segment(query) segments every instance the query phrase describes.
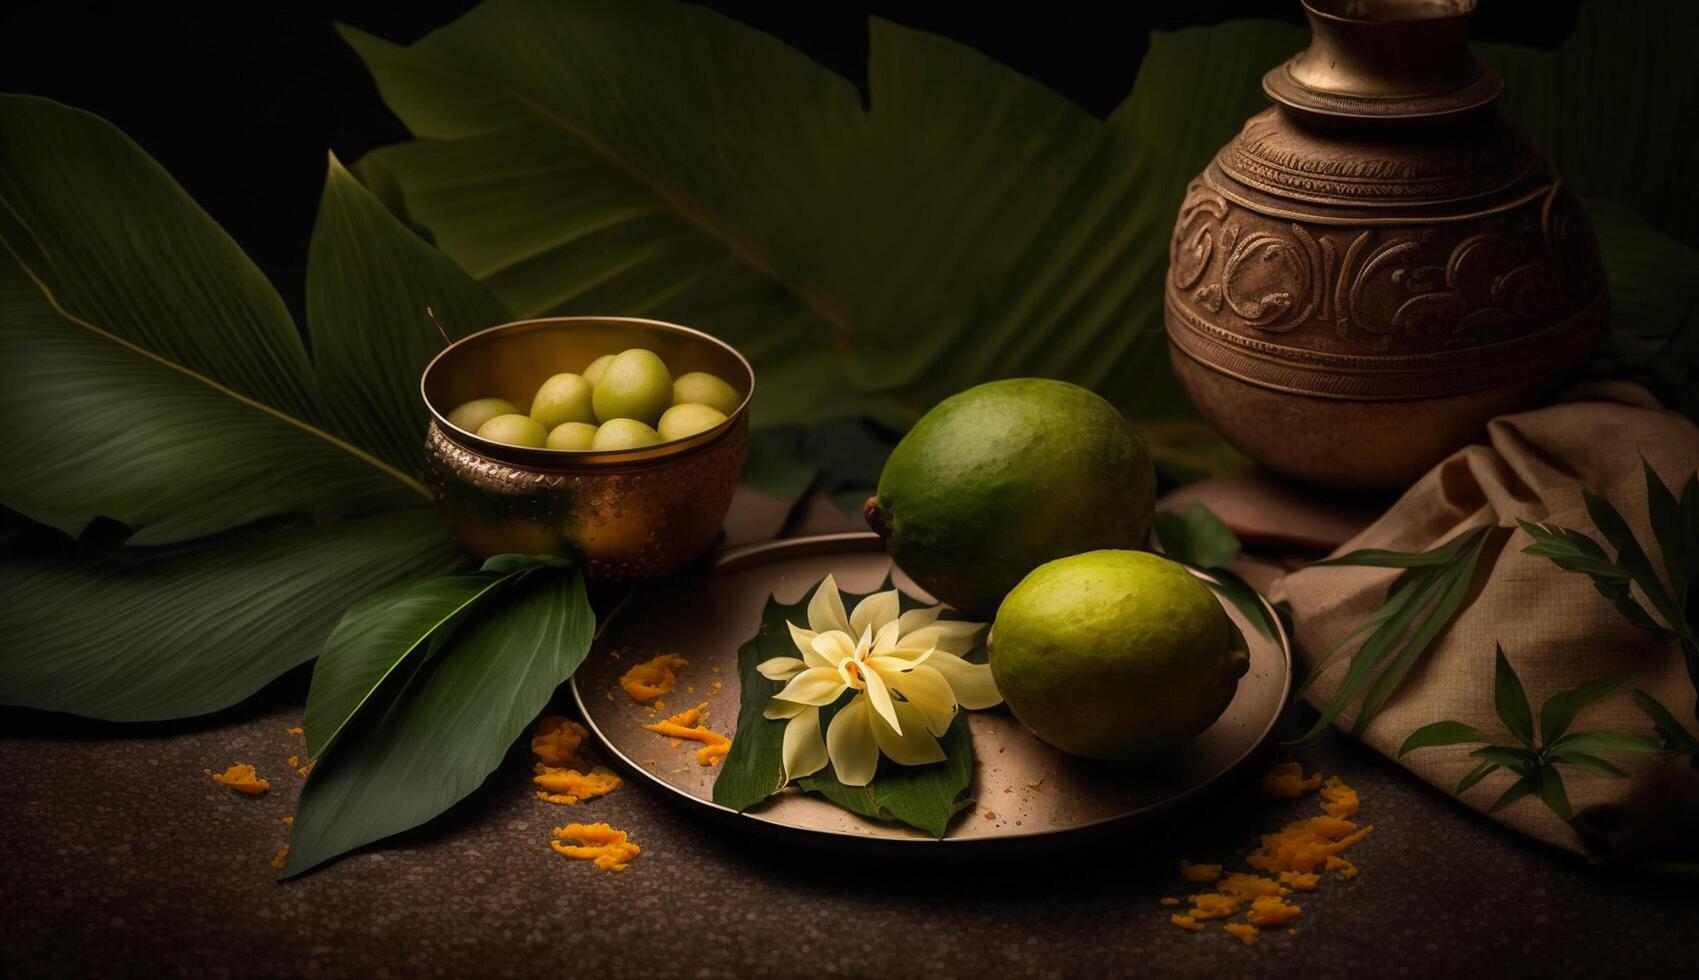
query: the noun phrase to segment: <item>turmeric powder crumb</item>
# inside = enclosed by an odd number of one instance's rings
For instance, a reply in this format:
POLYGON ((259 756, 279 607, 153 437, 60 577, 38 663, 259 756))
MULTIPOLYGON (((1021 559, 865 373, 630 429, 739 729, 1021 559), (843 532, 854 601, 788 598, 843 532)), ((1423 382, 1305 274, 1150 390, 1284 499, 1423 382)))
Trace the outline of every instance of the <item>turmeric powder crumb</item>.
POLYGON ((255 767, 250 764, 238 764, 230 767, 222 774, 205 771, 215 782, 247 795, 257 796, 269 789, 269 782, 258 776, 255 767))
POLYGON ((316 761, 309 761, 295 769, 297 773, 304 777, 308 776, 316 764, 316 761))
MULTIPOLYGON (((1325 780, 1320 773, 1305 777, 1299 763, 1284 763, 1268 774, 1261 783, 1265 798, 1297 798, 1307 790, 1320 788, 1322 814, 1289 822, 1274 833, 1261 835, 1259 848, 1245 859, 1247 864, 1274 877, 1248 873, 1222 874, 1220 865, 1196 865, 1181 861, 1181 877, 1187 881, 1215 882, 1215 892, 1188 896, 1192 907, 1169 917, 1175 925, 1197 932, 1207 920, 1242 917, 1242 921, 1224 922, 1224 929, 1247 945, 1257 942, 1261 928, 1288 924, 1302 913, 1301 907, 1285 899, 1294 892, 1315 890, 1321 879, 1320 870, 1334 870, 1345 878, 1356 876, 1356 866, 1339 855, 1365 838, 1373 828, 1350 820, 1361 806, 1357 792, 1336 777, 1325 780)), ((1162 899, 1162 905, 1179 905, 1178 900, 1162 899)))
POLYGON ((635 702, 644 703, 664 695, 672 689, 677 679, 674 671, 689 663, 686 659, 676 654, 661 654, 644 663, 637 664, 628 669, 620 678, 619 685, 635 702))
POLYGON ((530 747, 543 765, 582 769, 588 768, 575 755, 588 733, 582 725, 560 716, 547 716, 540 719, 530 747))
POLYGON ((297 735, 297 736, 304 735, 304 730, 300 725, 286 729, 286 734, 297 735))
POLYGON ((1327 815, 1342 819, 1352 817, 1357 813, 1359 801, 1356 791, 1335 777, 1329 779, 1321 789, 1321 795, 1325 801, 1321 807, 1327 815))
POLYGON ((280 818, 282 823, 288 826, 292 826, 295 821, 294 815, 285 815, 284 817, 280 818))
POLYGON ((538 763, 535 767, 533 782, 543 789, 537 793, 538 798, 554 804, 573 805, 583 800, 605 795, 620 786, 621 778, 604 767, 594 767, 587 774, 576 769, 550 766, 538 763))
POLYGON ((1286 762, 1278 765, 1262 778, 1261 787, 1262 794, 1265 799, 1297 799, 1307 790, 1315 789, 1323 784, 1320 772, 1307 778, 1303 776, 1302 764, 1295 762, 1286 762))
POLYGON ((1301 915, 1301 907, 1284 901, 1280 896, 1268 895, 1255 898, 1246 917, 1248 923, 1257 927, 1283 924, 1301 915))
POLYGON ((1200 864, 1194 865, 1182 859, 1180 866, 1180 874, 1183 879, 1190 882, 1203 883, 1213 882, 1219 879, 1222 873, 1222 865, 1200 864))
POLYGON ((292 755, 288 758, 287 763, 290 768, 298 769, 301 765, 300 759, 299 755, 292 755))
POLYGON ((289 850, 289 845, 285 844, 275 855, 270 863, 273 868, 281 870, 285 867, 287 857, 289 850))
POLYGON ((612 871, 623 871, 640 852, 638 845, 629 841, 626 832, 614 829, 606 823, 584 824, 575 823, 553 829, 550 845, 557 853, 576 860, 592 860, 600 869, 612 871))
POLYGON ((704 766, 715 765, 729 750, 731 739, 707 728, 704 724, 707 712, 707 701, 657 722, 643 725, 645 729, 673 739, 687 739, 703 743, 703 748, 696 752, 697 763, 704 766))

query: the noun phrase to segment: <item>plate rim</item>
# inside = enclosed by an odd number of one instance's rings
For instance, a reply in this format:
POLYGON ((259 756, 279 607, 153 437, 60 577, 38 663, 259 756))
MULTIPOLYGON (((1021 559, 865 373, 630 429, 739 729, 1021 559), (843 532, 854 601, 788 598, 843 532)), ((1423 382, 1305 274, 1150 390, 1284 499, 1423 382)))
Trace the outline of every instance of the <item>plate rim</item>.
MULTIPOLYGON (((597 725, 580 688, 578 671, 568 680, 573 701, 590 733, 594 734, 599 744, 622 768, 642 776, 646 783, 694 806, 704 808, 720 820, 748 819, 797 839, 849 841, 872 847, 905 844, 949 844, 1006 847, 1041 840, 1059 840, 1158 815, 1210 790, 1237 771, 1266 744, 1290 700, 1294 668, 1290 640, 1285 625, 1260 590, 1255 595, 1276 630, 1275 641, 1285 668, 1278 702, 1280 706, 1241 754, 1208 778, 1184 791, 1136 809, 1062 829, 1030 831, 987 837, 876 836, 846 830, 804 827, 747 811, 740 811, 695 795, 655 776, 613 744, 597 725)), ((756 564, 771 551, 798 551, 808 554, 844 550, 885 552, 881 538, 873 532, 846 532, 775 539, 732 548, 717 556, 705 575, 756 564)), ((599 623, 591 645, 598 643, 604 630, 639 593, 635 588, 617 603, 599 623)), ((1219 579, 1181 562, 1190 574, 1204 581, 1219 584, 1219 579)))

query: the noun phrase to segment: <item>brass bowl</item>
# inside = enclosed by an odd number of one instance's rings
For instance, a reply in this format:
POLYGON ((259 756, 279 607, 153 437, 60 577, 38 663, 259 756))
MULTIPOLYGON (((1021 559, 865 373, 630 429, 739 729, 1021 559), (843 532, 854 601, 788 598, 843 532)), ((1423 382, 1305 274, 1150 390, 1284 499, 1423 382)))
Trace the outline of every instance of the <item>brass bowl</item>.
POLYGON ((660 321, 614 317, 556 317, 520 321, 490 328, 450 344, 424 369, 420 392, 433 419, 426 437, 425 478, 457 542, 478 558, 504 553, 571 555, 584 559, 590 577, 609 580, 649 579, 667 574, 706 549, 717 537, 747 456, 749 401, 754 389, 753 369, 734 348, 700 331, 660 321), (525 410, 541 383, 556 372, 582 370, 594 357, 636 347, 654 350, 675 374, 704 370, 725 379, 745 395, 725 423, 687 438, 640 449, 613 451, 565 451, 517 447, 488 441, 448 423, 447 414, 456 406, 478 397, 502 397, 525 410))

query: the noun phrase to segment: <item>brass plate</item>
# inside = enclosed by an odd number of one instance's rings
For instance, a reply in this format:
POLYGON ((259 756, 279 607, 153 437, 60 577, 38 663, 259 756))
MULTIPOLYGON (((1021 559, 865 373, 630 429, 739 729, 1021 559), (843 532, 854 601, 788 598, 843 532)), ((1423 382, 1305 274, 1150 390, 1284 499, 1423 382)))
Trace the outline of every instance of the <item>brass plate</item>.
MULTIPOLYGON (((706 575, 661 582, 635 593, 605 621, 587 661, 572 680, 572 690, 585 722, 617 764, 712 816, 814 843, 888 847, 902 844, 1017 845, 1061 842, 1063 837, 1155 814, 1178 804, 1217 781, 1247 759, 1268 736, 1289 694, 1292 664, 1285 636, 1270 642, 1230 606, 1225 606, 1250 643, 1251 664, 1224 716, 1165 763, 1127 770, 1066 756, 1030 735, 1004 708, 969 713, 970 727, 979 761, 975 805, 956 818, 942 842, 900 825, 868 820, 790 788, 743 815, 712 802, 712 783, 719 769, 695 764, 693 741, 678 745, 639 726, 707 700, 710 728, 729 734, 735 729, 739 700, 737 649, 755 634, 768 596, 793 604, 829 572, 846 592, 872 592, 889 574, 904 592, 930 602, 930 596, 897 570, 872 533, 850 533, 769 542, 727 552, 706 575), (629 666, 662 653, 677 653, 689 661, 663 708, 652 714, 618 688, 618 679, 629 666)), ((979 847, 943 849, 979 853, 979 847)))

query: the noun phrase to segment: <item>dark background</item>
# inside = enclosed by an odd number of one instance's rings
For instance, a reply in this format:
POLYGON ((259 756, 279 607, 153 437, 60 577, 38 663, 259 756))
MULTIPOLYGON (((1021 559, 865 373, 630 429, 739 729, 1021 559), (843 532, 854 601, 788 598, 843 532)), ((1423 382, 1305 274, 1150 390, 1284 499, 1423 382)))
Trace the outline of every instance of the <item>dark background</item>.
MULTIPOLYGON (((420 0, 398 3, 100 3, 71 0, 0 1, 0 90, 46 96, 96 113, 113 122, 153 155, 263 268, 299 318, 308 240, 322 184, 327 148, 350 163, 370 149, 406 139, 407 132, 383 104, 362 64, 331 27, 338 20, 394 41, 411 42, 476 5, 472 0, 420 0)), ((1146 32, 1252 15, 1302 22, 1298 1, 1097 4, 785 3, 712 0, 704 4, 780 37, 851 80, 863 83, 869 14, 955 38, 1049 85, 1090 111, 1106 115, 1129 91, 1147 45, 1146 32)), ((1486 0, 1471 22, 1473 37, 1551 47, 1563 42, 1575 23, 1578 0, 1526 4, 1486 0)))

